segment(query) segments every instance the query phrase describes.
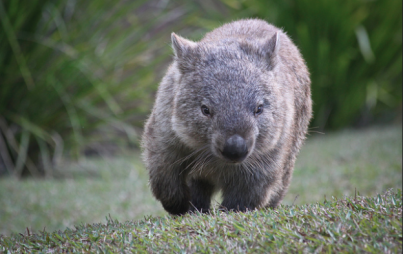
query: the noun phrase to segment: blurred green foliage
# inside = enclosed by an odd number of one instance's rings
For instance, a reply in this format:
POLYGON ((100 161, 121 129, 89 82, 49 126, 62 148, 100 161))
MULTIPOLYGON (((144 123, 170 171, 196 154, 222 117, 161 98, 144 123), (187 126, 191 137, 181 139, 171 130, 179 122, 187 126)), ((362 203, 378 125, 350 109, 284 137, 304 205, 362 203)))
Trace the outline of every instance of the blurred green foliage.
POLYGON ((240 0, 154 1, 138 0, 134 1, 12 0, 0 2, 0 174, 8 172, 19 177, 24 174, 38 175, 42 174, 51 175, 53 166, 67 153, 76 157, 85 152, 108 150, 111 144, 138 144, 138 134, 143 122, 153 103, 153 95, 170 59, 169 34, 173 31, 193 39, 200 39, 205 32, 231 20, 248 17, 258 17, 273 23, 286 31, 301 49, 312 74, 312 87, 315 117, 311 127, 338 128, 355 124, 364 124, 385 116, 393 116, 401 108, 402 94, 402 44, 401 1, 386 0, 362 1, 288 0, 284 1, 264 0, 240 0))
POLYGON ((32 175, 51 174, 51 168, 62 156, 64 150, 77 157, 86 148, 106 146, 104 142, 126 140, 137 143, 137 133, 133 126, 142 126, 141 122, 152 103, 152 84, 156 83, 155 73, 158 69, 155 65, 168 57, 170 53, 154 38, 162 34, 156 30, 171 30, 170 26, 160 26, 171 18, 175 18, 175 13, 163 12, 146 6, 146 1, 126 1, 118 4, 113 1, 25 1, 24 0, 0 1, 0 17, 1 21, 0 40, 0 171, 12 173, 19 177, 27 172, 32 175), (152 9, 145 14, 141 8, 152 9), (126 120, 130 120, 133 125, 128 124, 126 120))

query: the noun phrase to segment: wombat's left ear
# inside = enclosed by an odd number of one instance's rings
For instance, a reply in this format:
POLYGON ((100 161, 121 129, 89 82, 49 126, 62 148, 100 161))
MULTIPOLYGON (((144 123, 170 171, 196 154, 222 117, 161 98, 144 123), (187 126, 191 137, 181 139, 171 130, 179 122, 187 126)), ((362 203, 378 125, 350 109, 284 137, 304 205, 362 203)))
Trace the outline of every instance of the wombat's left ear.
POLYGON ((196 47, 196 43, 192 41, 186 39, 179 36, 174 33, 172 33, 171 36, 172 46, 174 50, 175 54, 175 55, 177 58, 181 58, 185 55, 190 52, 192 48, 196 47))
POLYGON ((280 32, 276 32, 264 45, 263 47, 264 51, 266 54, 266 58, 267 58, 270 69, 274 68, 276 65, 278 61, 278 53, 280 46, 280 32))

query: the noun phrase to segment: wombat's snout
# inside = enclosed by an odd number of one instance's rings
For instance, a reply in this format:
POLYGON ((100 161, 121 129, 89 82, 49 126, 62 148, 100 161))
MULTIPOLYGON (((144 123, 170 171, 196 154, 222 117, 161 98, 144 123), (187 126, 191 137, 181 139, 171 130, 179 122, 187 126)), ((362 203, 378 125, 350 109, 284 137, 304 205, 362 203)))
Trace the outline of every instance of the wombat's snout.
POLYGON ((224 143, 224 148, 221 153, 227 159, 234 162, 239 162, 243 161, 246 157, 248 153, 248 148, 245 140, 240 136, 236 134, 226 140, 225 145, 224 143))

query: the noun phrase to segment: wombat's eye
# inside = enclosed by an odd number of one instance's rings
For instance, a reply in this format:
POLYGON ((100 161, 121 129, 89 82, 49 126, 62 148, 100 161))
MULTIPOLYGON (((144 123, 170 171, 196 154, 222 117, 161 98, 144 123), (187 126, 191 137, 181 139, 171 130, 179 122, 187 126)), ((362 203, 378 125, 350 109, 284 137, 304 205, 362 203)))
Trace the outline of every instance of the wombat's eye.
POLYGON ((202 113, 207 116, 210 115, 210 112, 208 107, 204 105, 202 105, 201 108, 202 113))
POLYGON ((256 109, 254 113, 256 115, 254 116, 260 115, 263 111, 263 105, 259 105, 256 109))

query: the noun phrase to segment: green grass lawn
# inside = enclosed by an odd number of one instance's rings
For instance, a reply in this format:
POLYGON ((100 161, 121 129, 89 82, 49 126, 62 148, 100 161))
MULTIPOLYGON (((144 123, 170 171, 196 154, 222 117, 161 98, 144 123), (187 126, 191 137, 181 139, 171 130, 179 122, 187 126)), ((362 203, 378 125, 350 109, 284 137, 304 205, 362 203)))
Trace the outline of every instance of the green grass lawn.
POLYGON ((291 184, 285 200, 283 203, 288 204, 292 204, 296 195, 299 195, 295 204, 302 204, 316 202, 323 199, 325 194, 328 198, 332 196, 340 198, 346 195, 350 196, 355 194, 355 189, 362 195, 369 196, 373 196, 384 191, 389 188, 402 188, 402 127, 400 126, 378 127, 374 127, 369 129, 357 130, 347 130, 335 133, 316 134, 308 137, 307 141, 298 157, 291 184))
POLYGON ((215 209, 209 214, 188 214, 184 216, 169 216, 147 217, 142 220, 121 222, 109 217, 106 223, 84 224, 61 231, 45 231, 32 232, 28 230, 23 234, 13 234, 9 236, 0 236, 0 253, 26 253, 30 252, 51 253, 236 253, 382 253, 402 253, 402 192, 399 188, 396 192, 390 190, 375 197, 364 197, 357 195, 340 200, 333 198, 320 203, 306 205, 286 206, 282 205, 275 209, 260 209, 243 213, 223 212, 215 209))
MULTIPOLYGON (((37 232, 46 228, 46 231, 62 230, 76 226, 97 223, 105 223, 108 215, 121 222, 137 220, 150 215, 166 215, 159 203, 153 199, 148 187, 148 178, 137 151, 129 155, 123 155, 112 158, 92 158, 84 159, 77 163, 70 163, 58 169, 58 176, 52 179, 35 180, 31 179, 20 181, 9 178, 0 178, 0 234, 8 235, 12 232, 26 232, 27 226, 31 232, 37 232)), ((324 200, 324 196, 330 201, 332 196, 342 199, 344 195, 353 196, 355 188, 363 196, 374 196, 385 191, 389 188, 402 189, 402 126, 377 127, 361 130, 348 130, 336 133, 316 134, 309 137, 298 158, 291 186, 283 204, 290 205, 298 194, 295 204, 313 204, 324 200)))

